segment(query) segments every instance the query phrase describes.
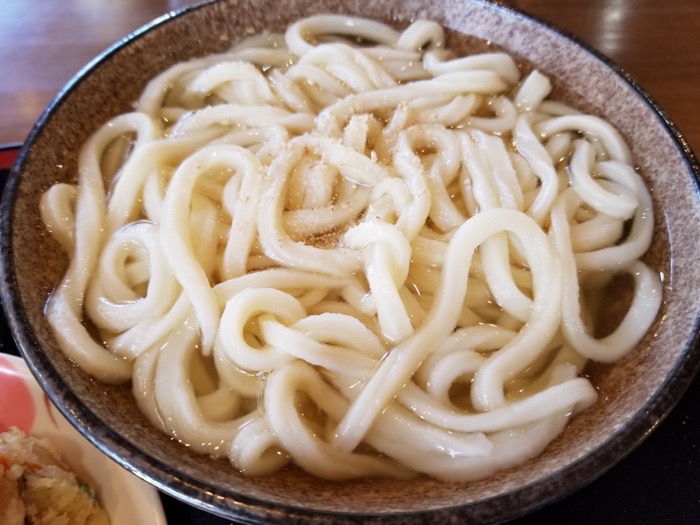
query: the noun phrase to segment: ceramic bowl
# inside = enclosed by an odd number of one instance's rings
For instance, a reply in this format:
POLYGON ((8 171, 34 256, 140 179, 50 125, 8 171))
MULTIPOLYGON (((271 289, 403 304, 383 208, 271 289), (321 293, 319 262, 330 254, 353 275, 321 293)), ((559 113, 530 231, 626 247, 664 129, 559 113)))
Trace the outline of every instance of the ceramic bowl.
POLYGON ((2 296, 13 331, 27 362, 50 397, 89 439, 111 457, 167 493, 218 515, 247 522, 286 523, 296 519, 316 523, 386 522, 396 519, 406 523, 497 522, 521 515, 576 490, 612 466, 640 442, 670 410, 692 380, 700 361, 697 343, 700 244, 697 239, 700 214, 698 195, 698 164, 677 131, 644 92, 604 58, 558 30, 501 5, 469 0, 386 0, 378 3, 355 0, 289 1, 282 10, 273 0, 222 0, 164 16, 114 46, 88 66, 58 95, 32 132, 10 176, 2 205, 2 296), (138 411, 128 386, 108 386, 92 380, 68 361, 57 346, 43 315, 44 302, 64 271, 65 257, 41 228, 38 210, 39 195, 53 182, 74 173, 79 145, 109 117, 128 110, 147 80, 175 62, 224 49, 248 30, 281 29, 299 17, 322 12, 357 14, 401 26, 418 17, 431 18, 446 26, 452 44, 464 52, 499 47, 512 53, 526 69, 534 64, 554 81, 556 98, 610 120, 627 139, 640 169, 653 192, 656 216, 655 240, 646 260, 663 274, 664 300, 658 320, 637 349, 613 366, 593 366, 589 371, 601 394, 599 404, 573 420, 562 435, 536 459, 481 481, 464 484, 444 483, 428 479, 405 481, 321 482, 291 470, 270 477, 248 478, 239 475, 225 462, 193 454, 152 427, 138 411))

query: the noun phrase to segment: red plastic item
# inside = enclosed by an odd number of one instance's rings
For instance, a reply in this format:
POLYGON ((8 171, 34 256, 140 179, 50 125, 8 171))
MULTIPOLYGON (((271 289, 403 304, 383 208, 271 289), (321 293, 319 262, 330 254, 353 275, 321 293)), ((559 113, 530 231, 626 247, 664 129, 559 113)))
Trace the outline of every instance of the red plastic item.
POLYGON ((9 146, 0 147, 0 169, 5 168, 10 169, 15 161, 18 155, 20 149, 20 145, 11 145, 9 146))

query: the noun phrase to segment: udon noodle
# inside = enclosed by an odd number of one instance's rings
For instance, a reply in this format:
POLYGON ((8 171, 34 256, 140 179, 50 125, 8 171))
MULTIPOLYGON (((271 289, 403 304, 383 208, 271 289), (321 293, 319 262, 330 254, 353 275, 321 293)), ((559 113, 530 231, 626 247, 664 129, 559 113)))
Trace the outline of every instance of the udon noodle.
POLYGON ((106 383, 132 382, 136 403, 153 424, 199 453, 226 458, 246 475, 270 474, 292 463, 315 476, 329 479, 426 474, 444 480, 469 481, 524 462, 540 453, 561 432, 570 418, 597 402, 596 390, 582 373, 587 361, 612 362, 633 350, 653 323, 661 301, 660 277, 640 259, 650 245, 653 223, 651 199, 623 138, 608 122, 549 99, 552 82, 538 70, 524 74, 510 55, 495 51, 462 57, 451 54, 439 24, 421 19, 400 32, 376 21, 328 15, 299 20, 284 33, 255 35, 223 53, 176 64, 150 81, 132 112, 114 117, 91 136, 81 150, 77 184, 58 183, 46 192, 41 203, 44 223, 69 255, 68 272, 47 303, 46 315, 65 354, 90 374, 106 383), (607 285, 620 272, 633 276, 632 301, 621 322, 605 337, 596 336, 596 308, 607 285))

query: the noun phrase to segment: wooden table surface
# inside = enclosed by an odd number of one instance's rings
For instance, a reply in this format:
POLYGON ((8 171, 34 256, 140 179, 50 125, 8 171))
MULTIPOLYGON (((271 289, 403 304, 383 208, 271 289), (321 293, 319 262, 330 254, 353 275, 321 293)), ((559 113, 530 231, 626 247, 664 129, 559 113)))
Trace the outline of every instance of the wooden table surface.
MULTIPOLYGON (((79 69, 108 46, 155 17, 188 4, 189 0, 0 0, 0 145, 23 141, 42 111, 61 88, 79 69)), ((571 33, 609 57, 639 83, 660 105, 696 152, 700 154, 700 0, 509 0, 504 3, 521 9, 571 33)), ((566 522, 571 523, 679 523, 672 518, 681 506, 700 512, 700 482, 695 474, 673 486, 659 504, 668 506, 669 521, 659 521, 658 517, 667 511, 662 508, 654 515, 654 506, 641 500, 652 498, 673 483, 673 472, 657 482, 658 488, 648 488, 637 495, 638 500, 621 514, 613 512, 608 521, 601 517, 593 521, 569 521, 571 508, 580 509, 584 516, 590 517, 591 499, 609 497, 606 506, 611 505, 610 487, 617 486, 619 491, 637 494, 637 489, 623 486, 636 481, 619 477, 640 471, 646 485, 654 482, 656 468, 662 470, 669 461, 683 463, 683 457, 672 459, 660 457, 656 449, 636 453, 632 470, 613 469, 604 486, 600 480, 557 506, 518 521, 524 523, 566 522), (636 514, 629 514, 636 505, 642 509, 636 514), (690 490, 673 498, 689 484, 690 490), (643 465, 659 461, 659 467, 643 465), (625 516, 635 519, 626 522, 625 516)), ((692 434, 683 433, 683 427, 694 417, 692 424, 697 428, 698 416, 689 416, 691 403, 697 409, 699 387, 697 379, 691 390, 692 400, 686 395, 684 412, 676 416, 676 430, 667 425, 659 430, 670 434, 657 439, 682 441, 686 435, 699 436, 697 429, 692 434)), ((213 518, 165 497, 171 523, 214 523, 213 518)), ((696 470, 699 457, 693 442, 687 449, 695 452, 696 470)))

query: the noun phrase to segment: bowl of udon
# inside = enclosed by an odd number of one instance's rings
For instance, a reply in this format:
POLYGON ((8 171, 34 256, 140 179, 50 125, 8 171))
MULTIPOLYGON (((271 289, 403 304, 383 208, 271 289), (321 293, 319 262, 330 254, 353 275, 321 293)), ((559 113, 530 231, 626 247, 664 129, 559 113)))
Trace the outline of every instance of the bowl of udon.
POLYGON ((648 435, 681 396, 698 369, 698 164, 683 139, 644 92, 603 57, 554 28, 501 5, 478 1, 291 2, 220 0, 165 15, 107 50, 65 87, 35 126, 11 173, 2 203, 2 298, 20 350, 43 388, 71 422, 104 453, 173 497, 228 519, 254 523, 500 522, 528 512, 580 488, 614 465, 648 435))

